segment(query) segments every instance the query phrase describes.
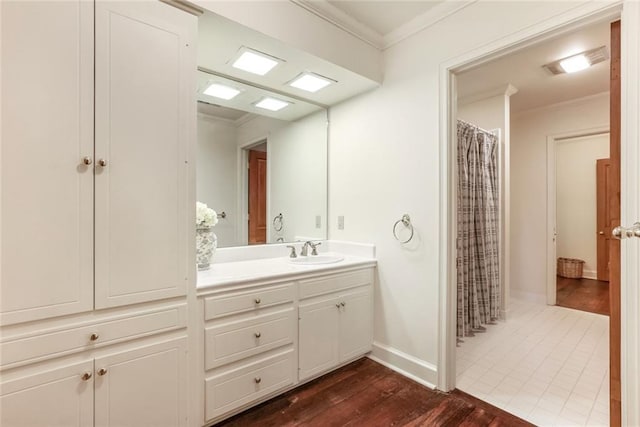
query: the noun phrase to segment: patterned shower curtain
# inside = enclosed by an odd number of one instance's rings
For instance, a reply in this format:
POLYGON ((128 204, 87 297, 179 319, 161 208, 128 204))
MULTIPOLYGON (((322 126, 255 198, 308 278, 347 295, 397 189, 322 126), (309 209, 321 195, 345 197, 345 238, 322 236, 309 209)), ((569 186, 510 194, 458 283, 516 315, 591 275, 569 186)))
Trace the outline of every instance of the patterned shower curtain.
POLYGON ((473 334, 473 330, 482 329, 484 324, 490 323, 498 318, 500 307, 498 216, 498 186, 497 165, 498 137, 471 124, 458 120, 457 127, 458 194, 457 199, 457 326, 457 337, 473 334))

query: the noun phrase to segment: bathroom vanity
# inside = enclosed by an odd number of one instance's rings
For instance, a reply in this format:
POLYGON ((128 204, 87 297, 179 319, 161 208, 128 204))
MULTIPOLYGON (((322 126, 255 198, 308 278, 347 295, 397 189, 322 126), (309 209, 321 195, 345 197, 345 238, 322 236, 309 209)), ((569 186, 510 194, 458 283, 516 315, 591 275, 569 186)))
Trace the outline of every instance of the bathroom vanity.
POLYGON ((211 271, 198 273, 198 308, 201 328, 200 357, 203 412, 203 424, 210 425, 356 359, 371 351, 373 336, 373 286, 376 261, 372 256, 356 256, 321 252, 317 257, 322 261, 343 258, 336 262, 310 265, 287 257, 267 258, 214 264, 211 271))

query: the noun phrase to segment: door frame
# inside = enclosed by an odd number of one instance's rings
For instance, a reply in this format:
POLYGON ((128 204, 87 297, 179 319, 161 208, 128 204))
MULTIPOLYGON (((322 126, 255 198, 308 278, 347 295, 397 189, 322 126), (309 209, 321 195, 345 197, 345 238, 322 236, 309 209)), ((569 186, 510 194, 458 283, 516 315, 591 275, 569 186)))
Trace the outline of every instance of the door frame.
POLYGON ((565 132, 547 136, 547 217, 546 224, 547 234, 546 293, 546 301, 547 305, 556 305, 557 288, 556 269, 557 248, 555 240, 556 234, 556 203, 557 179, 556 148, 558 143, 570 139, 587 137, 601 135, 609 133, 609 125, 604 125, 587 129, 565 132))
MULTIPOLYGON (((623 22, 621 38, 622 42, 622 92, 621 107, 622 133, 621 137, 622 173, 622 223, 628 225, 633 223, 640 214, 640 175, 636 167, 640 162, 640 111, 640 41, 637 36, 640 32, 640 2, 626 1, 610 2, 592 2, 584 3, 562 14, 550 18, 441 63, 439 72, 440 82, 440 135, 439 148, 440 152, 439 273, 440 306, 439 325, 438 388, 447 391, 455 388, 456 370, 456 295, 455 248, 456 226, 455 222, 456 152, 453 138, 456 134, 456 73, 515 51, 546 38, 599 21, 621 18, 623 22)), ((622 422, 627 425, 640 425, 640 408, 630 403, 640 401, 640 381, 631 379, 640 377, 640 290, 637 285, 640 278, 640 246, 635 239, 623 243, 621 261, 622 327, 621 331, 622 405, 622 422)))

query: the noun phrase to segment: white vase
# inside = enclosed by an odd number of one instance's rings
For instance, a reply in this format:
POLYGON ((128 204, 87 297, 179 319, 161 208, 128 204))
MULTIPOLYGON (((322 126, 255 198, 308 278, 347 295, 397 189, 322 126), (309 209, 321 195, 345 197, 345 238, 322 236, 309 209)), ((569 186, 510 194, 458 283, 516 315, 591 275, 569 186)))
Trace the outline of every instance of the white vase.
POLYGON ((196 230, 197 266, 198 271, 207 270, 210 268, 212 258, 217 248, 217 236, 213 231, 213 227, 198 227, 196 230))

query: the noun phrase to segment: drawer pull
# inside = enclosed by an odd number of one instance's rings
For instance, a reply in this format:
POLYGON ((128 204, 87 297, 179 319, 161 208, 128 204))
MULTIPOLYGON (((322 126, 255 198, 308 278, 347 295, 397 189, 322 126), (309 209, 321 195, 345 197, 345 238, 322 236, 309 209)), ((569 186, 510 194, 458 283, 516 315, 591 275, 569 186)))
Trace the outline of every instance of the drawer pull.
POLYGON ((259 304, 261 303, 261 299, 260 298, 256 298, 254 301, 255 301, 255 304, 259 304))
POLYGON ((103 376, 109 371, 105 368, 100 368, 102 369, 99 369, 97 373, 98 373, 99 376, 103 376))
POLYGON ((254 334, 256 338, 260 338, 261 337, 261 333, 259 332, 257 332, 254 334))
POLYGON ((99 337, 99 334, 97 333, 92 333, 89 338, 90 338, 90 341, 97 341, 99 337))
POLYGON ((255 383, 258 384, 261 382, 261 378, 259 377, 255 377, 254 380, 255 383))
POLYGON ((336 303, 335 305, 338 309, 339 308, 341 307, 340 303, 336 303))
POLYGON ((82 380, 84 381, 88 381, 92 376, 93 375, 89 372, 85 372, 81 377, 82 380))
POLYGON ((341 302, 340 305, 341 306, 343 307, 347 304, 345 302, 341 302))

